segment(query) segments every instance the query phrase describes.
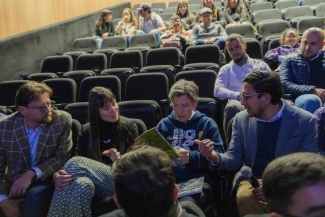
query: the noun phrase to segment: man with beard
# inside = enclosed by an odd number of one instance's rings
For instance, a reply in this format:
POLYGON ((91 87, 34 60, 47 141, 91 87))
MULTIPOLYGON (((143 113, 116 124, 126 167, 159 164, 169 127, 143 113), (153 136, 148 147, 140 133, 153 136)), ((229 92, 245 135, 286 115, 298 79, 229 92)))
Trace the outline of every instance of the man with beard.
POLYGON ((52 91, 46 84, 34 82, 27 82, 18 89, 16 96, 16 104, 17 112, 0 120, 0 212, 0 216, 47 216, 48 210, 54 190, 54 185, 52 179, 53 174, 63 167, 70 156, 70 150, 72 146, 71 133, 72 120, 70 115, 62 111, 56 111, 52 110, 50 98, 52 94, 52 91))
POLYGON ((281 64, 279 74, 280 72, 281 79, 285 93, 292 94, 295 101, 295 105, 312 113, 322 106, 322 103, 325 102, 325 53, 322 49, 324 44, 324 32, 319 28, 312 27, 308 29, 304 32, 301 40, 300 53, 288 56, 281 64))
POLYGON ((236 175, 236 183, 239 184, 236 197, 237 201, 237 205, 240 216, 244 216, 248 214, 253 214, 270 213, 269 207, 265 200, 262 190, 262 183, 261 178, 264 170, 268 164, 272 160, 281 156, 296 152, 317 152, 317 130, 316 117, 308 112, 291 105, 286 101, 281 99, 283 94, 282 87, 279 75, 274 72, 265 72, 255 71, 246 75, 243 80, 244 84, 239 99, 246 110, 239 113, 235 116, 232 128, 232 136, 229 150, 225 153, 218 153, 213 151, 213 147, 210 144, 204 145, 199 144, 199 150, 202 155, 207 157, 216 165, 214 169, 231 170, 235 170, 245 165, 251 168, 253 173, 259 180, 259 187, 253 188, 249 182, 239 178, 241 177, 236 175))
POLYGON ((239 97, 243 84, 242 78, 243 79, 245 75, 253 71, 270 71, 269 66, 264 62, 250 58, 246 53, 247 46, 243 39, 242 35, 234 34, 230 34, 226 41, 226 48, 232 60, 231 62, 221 67, 219 72, 215 83, 214 96, 218 98, 229 99, 225 108, 223 124, 225 135, 227 135, 227 128, 230 121, 236 114, 244 109, 239 100, 239 97))

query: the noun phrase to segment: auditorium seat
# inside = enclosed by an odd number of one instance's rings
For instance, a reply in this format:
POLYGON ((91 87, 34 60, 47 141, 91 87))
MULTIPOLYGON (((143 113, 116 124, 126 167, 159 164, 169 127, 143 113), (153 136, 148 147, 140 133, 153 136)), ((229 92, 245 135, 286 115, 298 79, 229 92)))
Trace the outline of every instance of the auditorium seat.
POLYGON ((166 3, 164 2, 154 2, 156 3, 152 3, 151 6, 152 9, 165 9, 166 7, 166 3))
POLYGON ((71 56, 65 55, 60 55, 58 56, 47 56, 44 60, 42 64, 41 72, 50 72, 55 73, 60 77, 62 77, 63 73, 67 72, 68 71, 72 71, 73 69, 73 60, 71 56))
POLYGON ((260 10, 253 13, 251 18, 254 25, 258 28, 259 24, 267 22, 272 22, 280 20, 282 20, 282 18, 280 10, 276 9, 268 9, 264 10, 260 10))
POLYGON ((298 3, 298 1, 292 0, 282 0, 280 1, 276 1, 278 2, 274 3, 274 8, 279 9, 281 12, 284 9, 291 7, 299 6, 298 3))
POLYGON ((147 65, 140 70, 141 73, 160 72, 161 72, 167 75, 169 82, 170 87, 174 82, 174 74, 175 76, 177 69, 181 68, 180 63, 180 57, 179 50, 173 47, 169 47, 167 48, 153 49, 148 52, 147 57, 147 65))
POLYGON ((324 3, 324 0, 304 0, 303 2, 303 6, 307 6, 306 5, 310 6, 314 6, 319 4, 324 3))
POLYGON ((131 40, 130 41, 129 48, 126 49, 126 51, 139 51, 142 53, 142 57, 143 65, 146 65, 146 58, 147 52, 151 49, 156 47, 156 37, 153 35, 155 34, 141 34, 143 35, 138 35, 132 36, 131 40))
POLYGON ((145 124, 147 129, 150 129, 156 126, 162 118, 162 113, 161 109, 159 105, 156 101, 152 100, 135 100, 133 101, 123 101, 118 103, 119 109, 120 114, 125 117, 132 118, 134 118, 142 120, 145 124))
POLYGON ((221 56, 219 47, 217 45, 211 44, 212 45, 191 46, 186 49, 185 56, 185 61, 183 69, 183 71, 195 70, 204 69, 213 69, 217 74, 219 70, 221 65, 221 56))
POLYGON ((75 103, 76 101, 77 86, 75 81, 73 79, 69 78, 57 78, 53 79, 43 80, 42 82, 49 86, 53 91, 52 95, 51 100, 55 101, 55 106, 59 109, 64 109, 65 106, 70 103, 75 103))
POLYGON ((81 82, 79 95, 78 98, 78 102, 88 102, 88 96, 91 89, 97 86, 104 87, 110 89, 113 94, 115 95, 116 99, 117 102, 121 101, 121 83, 118 77, 114 75, 104 75, 102 76, 93 76, 84 78, 81 82))
POLYGON ((303 32, 311 27, 317 27, 321 29, 323 29, 324 25, 324 17, 308 17, 310 18, 305 18, 298 20, 297 25, 297 29, 301 36, 303 33, 303 32))
POLYGON ((88 121, 88 106, 89 106, 88 102, 77 102, 75 103, 69 103, 64 109, 64 111, 68 112, 72 117, 74 119, 78 120, 81 125, 83 125, 87 123, 88 121))
POLYGON ((49 79, 58 78, 57 74, 53 73, 49 73, 43 72, 45 73, 35 73, 31 74, 26 77, 26 80, 30 80, 38 82, 40 82, 44 80, 49 79))
POLYGON ((172 7, 166 8, 161 11, 161 13, 175 13, 177 9, 177 6, 172 7))
POLYGON ((94 76, 96 75, 93 71, 89 70, 81 70, 79 71, 73 71, 67 72, 63 74, 63 78, 69 78, 73 79, 76 83, 77 89, 76 96, 80 95, 79 94, 81 81, 85 78, 90 76, 94 76))
POLYGON ((287 8, 283 10, 284 14, 282 14, 284 20, 290 21, 291 27, 296 28, 297 21, 300 19, 301 19, 309 17, 313 17, 313 12, 310 6, 295 6, 297 7, 293 7, 287 8))
POLYGON ((0 83, 0 104, 1 106, 5 106, 13 111, 15 111, 15 96, 17 91, 20 87, 22 85, 27 82, 29 81, 25 80, 12 80, 10 81, 4 81, 0 83))
POLYGON ((232 34, 234 33, 239 34, 244 38, 256 39, 253 26, 249 24, 243 24, 239 25, 235 25, 237 26, 231 25, 226 26, 225 30, 228 35, 232 34))
POLYGON ((269 2, 259 2, 251 4, 249 9, 249 13, 252 14, 257 11, 262 10, 271 9, 273 8, 271 3, 269 2))
POLYGON ((318 17, 324 17, 325 15, 325 3, 320 3, 322 4, 317 4, 319 5, 315 6, 314 15, 318 17))
POLYGON ((76 61, 75 71, 82 70, 90 70, 94 72, 94 73, 98 75, 102 72, 100 71, 107 69, 107 59, 105 54, 99 53, 96 53, 92 54, 87 54, 79 56, 76 61))
POLYGON ((117 76, 120 80, 121 84, 121 100, 124 100, 125 89, 126 83, 127 80, 130 75, 135 74, 134 70, 130 68, 114 68, 112 69, 103 70, 101 74, 102 75, 113 75, 117 76))
POLYGON ((177 7, 179 3, 179 1, 172 1, 168 3, 168 8, 173 7, 177 7))
POLYGON ((140 51, 138 50, 127 50, 125 51, 119 51, 115 52, 112 54, 110 64, 109 69, 118 68, 128 68, 132 69, 136 72, 139 72, 143 65, 142 55, 140 51))
POLYGON ((202 0, 188 0, 188 5, 197 4, 202 4, 202 0))

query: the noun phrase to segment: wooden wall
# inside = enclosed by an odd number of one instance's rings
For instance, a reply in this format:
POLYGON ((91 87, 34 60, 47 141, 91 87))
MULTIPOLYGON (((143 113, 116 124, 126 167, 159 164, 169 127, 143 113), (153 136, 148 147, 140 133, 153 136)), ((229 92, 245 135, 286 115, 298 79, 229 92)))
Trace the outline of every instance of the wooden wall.
MULTIPOLYGON (((0 0, 0 39, 42 27, 79 16, 109 7, 127 1, 115 0, 0 0)), ((139 4, 145 1, 151 3, 164 1, 167 5, 171 0, 131 0, 131 8, 135 4, 139 4)))

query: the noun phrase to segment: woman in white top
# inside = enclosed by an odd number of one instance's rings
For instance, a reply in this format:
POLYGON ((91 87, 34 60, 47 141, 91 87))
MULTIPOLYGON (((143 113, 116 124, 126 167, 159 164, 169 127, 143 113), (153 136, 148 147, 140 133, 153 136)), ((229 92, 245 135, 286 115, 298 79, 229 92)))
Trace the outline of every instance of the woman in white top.
POLYGON ((120 35, 121 36, 126 37, 127 41, 127 46, 129 46, 129 42, 132 36, 134 36, 136 32, 137 28, 137 18, 136 20, 130 8, 125 8, 122 13, 122 19, 118 24, 115 30, 116 34, 120 35))

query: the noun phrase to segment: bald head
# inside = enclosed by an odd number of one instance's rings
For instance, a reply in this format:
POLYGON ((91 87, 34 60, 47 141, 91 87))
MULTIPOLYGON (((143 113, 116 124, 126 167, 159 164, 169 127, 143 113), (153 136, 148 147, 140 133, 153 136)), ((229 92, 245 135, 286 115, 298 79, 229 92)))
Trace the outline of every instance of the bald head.
POLYGON ((324 36, 324 32, 319 28, 317 28, 313 27, 306 30, 303 34, 301 41, 300 51, 303 56, 308 59, 312 59, 322 48, 323 46, 324 36))

